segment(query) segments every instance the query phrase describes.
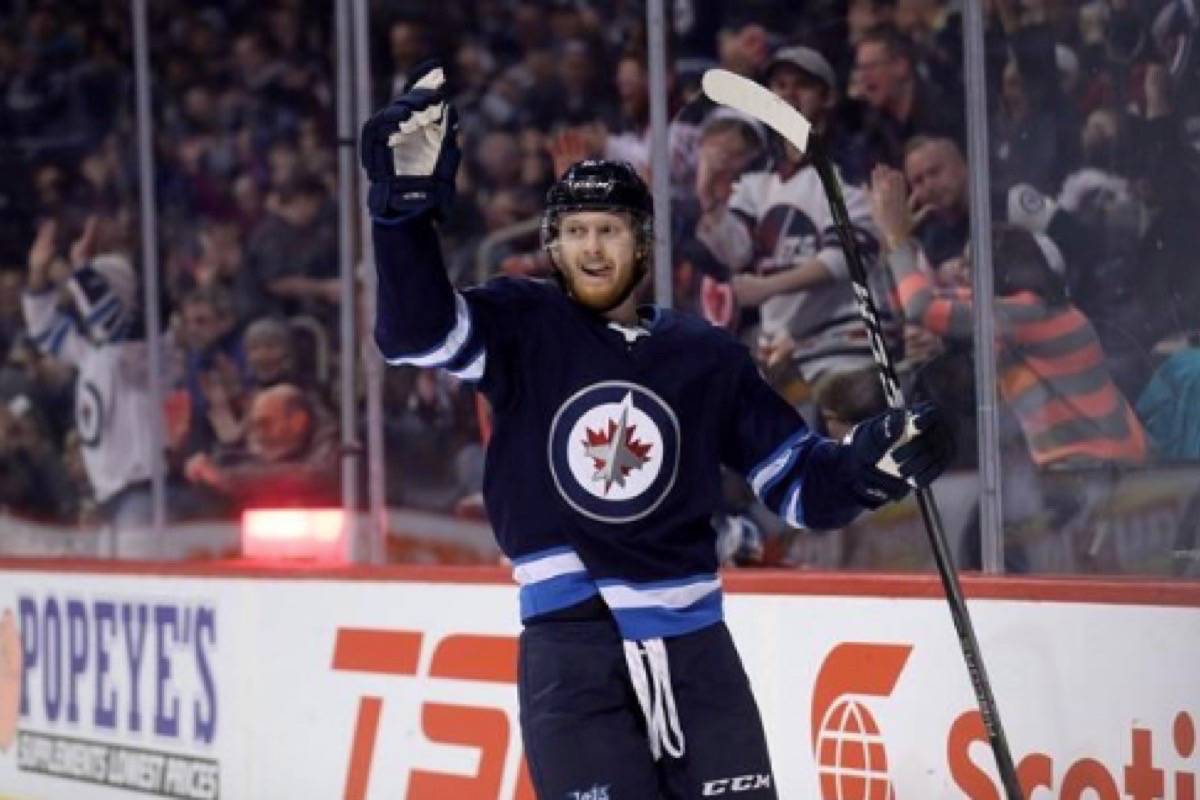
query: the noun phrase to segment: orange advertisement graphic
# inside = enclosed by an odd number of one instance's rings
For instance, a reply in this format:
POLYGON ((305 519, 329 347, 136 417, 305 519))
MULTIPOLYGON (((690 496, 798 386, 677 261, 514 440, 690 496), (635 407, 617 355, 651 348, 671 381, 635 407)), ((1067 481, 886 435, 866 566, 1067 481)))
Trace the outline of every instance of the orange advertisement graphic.
MULTIPOLYGON (((427 702, 422 705, 420 723, 423 734, 431 742, 477 748, 481 757, 475 775, 467 776, 447 774, 413 767, 406 795, 407 800, 438 800, 451 797, 461 800, 491 800, 499 796, 503 781, 504 764, 511 747, 520 747, 519 735, 512 731, 507 714, 500 709, 427 702)), ((434 649, 428 673, 430 678, 509 684, 516 682, 517 640, 510 636, 455 634, 441 639, 434 649)), ((337 631, 332 664, 333 670, 416 677, 424 635, 418 631, 342 628, 337 631)), ((365 800, 375 754, 375 745, 384 698, 364 695, 361 699, 352 738, 343 793, 344 800, 365 800)), ((512 800, 533 800, 532 784, 523 758, 512 800)))
POLYGON ((912 650, 912 646, 849 642, 841 644, 831 650, 823 663, 814 687, 811 714, 811 735, 822 800, 897 800, 889 774, 886 747, 877 722, 862 697, 885 697, 891 694, 912 650))
MULTIPOLYGON (((1018 780, 1027 798, 1044 789, 1063 800, 1080 800, 1085 797, 1100 800, 1120 800, 1127 797, 1136 800, 1197 800, 1195 773, 1185 769, 1173 771, 1163 765, 1163 752, 1156 761, 1153 729, 1135 726, 1131 727, 1127 762, 1114 769, 1098 758, 1082 756, 1064 765, 1066 759, 1047 752, 1032 751, 1017 761, 1018 780)), ((990 771, 994 764, 988 754, 983 765, 971 760, 972 745, 985 745, 988 740, 982 717, 976 709, 961 714, 951 726, 947 741, 947 759, 952 777, 957 787, 971 800, 1002 800, 1001 790, 990 771)), ((1174 717, 1170 739, 1178 757, 1187 760, 1195 753, 1195 723, 1188 712, 1180 711, 1174 717)))
POLYGON ((22 671, 22 655, 17 627, 12 609, 6 609, 0 617, 0 752, 6 752, 13 742, 16 734, 19 711, 21 675, 22 671))

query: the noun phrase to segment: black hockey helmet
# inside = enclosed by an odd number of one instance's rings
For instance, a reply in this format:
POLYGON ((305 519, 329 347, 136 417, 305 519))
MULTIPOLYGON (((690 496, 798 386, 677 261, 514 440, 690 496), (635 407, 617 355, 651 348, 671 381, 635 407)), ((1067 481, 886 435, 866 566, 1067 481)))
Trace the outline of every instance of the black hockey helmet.
POLYGON ((651 192, 632 165, 624 161, 588 159, 574 163, 547 192, 545 209, 541 224, 541 241, 544 248, 551 250, 558 235, 558 224, 562 214, 577 211, 625 211, 631 213, 639 239, 639 257, 643 262, 648 253, 653 236, 652 221, 653 205, 651 192))
POLYGON ((652 213, 652 198, 647 186, 631 165, 623 161, 597 160, 588 159, 573 164, 549 190, 546 199, 546 210, 561 212, 581 210, 624 210, 648 215, 652 213))

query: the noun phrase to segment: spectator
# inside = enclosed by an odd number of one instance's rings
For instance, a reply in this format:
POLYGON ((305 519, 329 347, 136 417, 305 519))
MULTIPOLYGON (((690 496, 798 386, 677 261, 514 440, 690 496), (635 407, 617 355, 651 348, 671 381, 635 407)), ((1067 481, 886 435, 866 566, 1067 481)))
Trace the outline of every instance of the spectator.
MULTIPOLYGON (((619 122, 611 133, 603 123, 586 126, 583 132, 587 151, 583 156, 595 156, 629 162, 648 180, 652 169, 650 157, 651 142, 649 88, 649 69, 645 53, 628 48, 617 61, 615 84, 619 105, 619 122)), ((684 197, 690 193, 693 180, 694 150, 697 127, 694 119, 685 114, 674 115, 668 125, 669 178, 673 199, 684 197)), ((675 107, 675 98, 671 95, 667 101, 669 107, 675 107)), ((668 77, 668 86, 674 82, 668 77)))
MULTIPOLYGON (((1163 346, 1200 327, 1197 206, 1197 30, 1190 0, 987 1, 992 209, 1054 241, 1063 255, 1071 301, 1096 328, 1111 376, 1126 397, 1158 397, 1144 420, 1157 445, 1167 450, 1186 435, 1162 434, 1164 419, 1184 431, 1192 407, 1162 386, 1179 361, 1143 393, 1163 346)), ((222 287, 233 295, 239 327, 274 314, 258 352, 256 386, 292 382, 313 390, 312 347, 297 347, 287 316, 316 314, 332 334, 337 305, 333 206, 331 16, 296 4, 196 4, 162 0, 151 5, 159 183, 159 234, 174 309, 197 287, 222 287), (308 174, 322 187, 321 210, 301 234, 282 226, 290 192, 308 174)), ((783 0, 682 0, 673 7, 672 198, 676 301, 730 327, 755 325, 762 312, 734 303, 728 250, 740 237, 693 237, 704 193, 764 165, 722 158, 752 143, 752 129, 722 117, 703 99, 679 107, 713 63, 761 78, 778 41, 816 42, 840 79, 860 56, 868 68, 849 82, 880 89, 877 101, 835 102, 824 130, 846 182, 857 183, 885 150, 909 176, 918 218, 917 236, 939 289, 961 292, 967 227, 964 149, 928 146, 931 140, 954 140, 961 89, 961 2, 944 0, 819 0, 801 14, 783 0), (891 24, 912 57, 888 60, 902 80, 865 80, 889 45, 862 43, 891 24), (909 76, 916 112, 904 116, 909 76), (957 184, 943 196, 933 184, 957 184)), ((475 246, 486 233, 525 213, 563 164, 616 147, 649 170, 644 8, 624 0, 594 5, 536 0, 453 0, 438 7, 435 25, 421 3, 401 0, 379 32, 375 86, 386 94, 416 60, 435 53, 455 54, 453 80, 472 172, 446 230, 455 274, 475 274, 475 246)), ((0 35, 0 274, 0 402, 27 395, 55 444, 63 442, 74 423, 74 366, 34 349, 10 300, 23 289, 25 254, 39 218, 57 220, 56 252, 65 253, 87 214, 133 209, 132 35, 119 4, 13 3, 0 35)), ((932 395, 955 408, 969 435, 974 425, 972 342, 907 326, 902 377, 909 396, 932 395)), ((549 269, 533 235, 494 252, 504 271, 536 274, 549 269)), ((238 380, 211 381, 210 394, 227 396, 232 447, 244 445, 242 424, 252 395, 238 380)), ((46 271, 57 302, 70 312, 71 261, 58 257, 46 271)), ((761 355, 789 361, 791 338, 783 336, 761 355)), ((73 432, 81 476, 87 448, 73 432)), ((743 289, 760 278, 749 269, 737 274, 743 289)), ((975 443, 961 436, 960 457, 975 443)))
POLYGON ((287 322, 277 318, 268 317, 253 321, 244 331, 242 343, 252 391, 258 391, 285 383, 297 386, 305 393, 308 406, 317 416, 319 425, 333 424, 333 418, 329 409, 328 388, 316 380, 316 353, 301 353, 293 327, 287 322))
POLYGON ((401 412, 385 422, 385 432, 395 454, 392 462, 396 468, 389 482, 389 496, 404 504, 435 511, 449 511, 462 499, 482 489, 482 449, 476 420, 476 409, 471 395, 451 376, 432 369, 414 369, 401 371, 388 370, 388 394, 394 394, 401 412))
POLYGON ((856 50, 858 45, 869 32, 883 25, 894 24, 895 0, 849 0, 846 15, 847 38, 850 48, 856 50))
POLYGON ((31 338, 42 350, 77 366, 79 374, 76 396, 76 424, 81 437, 88 474, 105 519, 117 533, 117 552, 128 554, 131 543, 140 541, 150 521, 151 503, 149 482, 153 457, 146 421, 152 418, 148 406, 151 401, 147 363, 147 349, 135 275, 126 256, 119 253, 96 254, 99 221, 92 217, 71 249, 72 276, 68 285, 78 316, 70 317, 58 310, 48 272, 55 257, 56 223, 44 222, 31 249, 23 308, 31 338))
POLYGON ((814 387, 813 391, 824 433, 831 438, 842 440, 858 424, 886 410, 887 404, 877 367, 865 367, 859 369, 826 375, 814 387))
POLYGON ((949 260, 959 258, 969 238, 970 227, 967 179, 968 173, 966 162, 957 144, 952 139, 918 136, 911 140, 905 147, 904 172, 911 188, 910 200, 916 225, 915 234, 929 263, 936 268, 949 260))
POLYGON ((266 317, 254 321, 246 327, 242 339, 242 346, 250 379, 254 387, 260 389, 283 383, 304 384, 299 373, 295 343, 290 326, 285 321, 272 317, 266 317))
POLYGON ((1104 108, 1091 112, 1081 134, 1083 166, 1067 175, 1056 200, 1040 196, 1034 188, 1020 184, 1010 192, 1008 216, 1033 231, 1047 233, 1063 251, 1072 299, 1096 324, 1119 384, 1131 398, 1141 392, 1153 367, 1148 353, 1162 340, 1200 328, 1200 274, 1194 268, 1194 255, 1200 248, 1200 230, 1192 223, 1199 211, 1195 190, 1200 171, 1196 156, 1183 142, 1165 67, 1153 64, 1146 66, 1142 80, 1145 109, 1141 118, 1104 108))
POLYGON ((751 22, 743 22, 724 27, 719 31, 717 47, 719 66, 747 77, 755 77, 762 71, 770 57, 771 51, 768 31, 762 25, 751 22))
POLYGON ((414 17, 407 17, 394 20, 388 28, 388 50, 392 66, 391 80, 387 84, 390 88, 390 96, 401 94, 407 84, 408 74, 412 68, 433 55, 433 35, 428 25, 423 21, 414 17))
POLYGON ((499 189, 512 187, 518 184, 521 176, 522 158, 517 139, 513 134, 500 130, 486 133, 473 151, 473 162, 478 171, 477 184, 482 192, 493 192, 499 189))
POLYGON ((756 122, 728 112, 717 110, 706 120, 699 133, 694 194, 697 205, 697 215, 703 215, 728 202, 732 195, 734 184, 743 172, 762 157, 767 145, 767 136, 756 122))
MULTIPOLYGON (((746 172, 734 186, 726 203, 717 193, 697 225, 697 237, 734 272, 734 294, 741 307, 761 307, 760 359, 770 363, 786 353, 804 381, 811 384, 824 373, 874 363, 856 311, 844 254, 837 237, 828 202, 815 168, 788 143, 771 168, 746 172)), ((766 74, 769 88, 811 120, 817 133, 824 131, 836 98, 833 69, 819 52, 805 47, 788 47, 774 54, 766 74)), ((845 186, 845 197, 852 223, 868 257, 873 257, 876 247, 866 194, 855 186, 845 186)))
POLYGON ((480 105, 486 93, 488 84, 498 68, 495 56, 483 43, 476 40, 467 40, 456 49, 454 60, 458 79, 458 92, 454 100, 455 106, 459 111, 461 129, 465 140, 476 140, 483 130, 480 105))
POLYGON ((0 395, 0 401, 6 402, 22 394, 27 395, 35 408, 39 409, 53 439, 59 442, 73 424, 74 414, 74 388, 75 368, 66 362, 40 352, 25 334, 16 339, 8 351, 6 360, 0 371, 0 386, 4 387, 0 395))
POLYGON ((66 214, 67 188, 68 179, 66 172, 61 165, 49 162, 37 165, 33 171, 34 211, 39 218, 61 218, 66 214))
POLYGON ((1137 413, 1143 421, 1159 456, 1168 460, 1200 461, 1200 416, 1196 413, 1200 406, 1200 342, 1193 336, 1185 346, 1173 354, 1159 367, 1137 401, 1137 413))
MULTIPOLYGON (((1050 269, 1045 253, 1032 234, 1020 228, 998 224, 993 231, 1001 395, 1020 423, 1032 459, 1039 467, 1114 463, 1139 465, 1147 459, 1146 433, 1105 369, 1103 350, 1089 321, 1069 301, 1061 277, 1050 269)), ((968 338, 974 332, 969 294, 937 295, 928 277, 917 269, 917 252, 902 174, 881 165, 872 176, 872 210, 887 245, 888 263, 894 272, 906 317, 947 338, 968 338)))
MULTIPOLYGON (((738 326, 739 315, 731 284, 732 272, 728 264, 735 260, 736 253, 725 253, 719 257, 694 235, 697 221, 727 205, 736 181, 749 166, 762 157, 767 141, 766 135, 756 123, 726 111, 717 110, 706 120, 699 134, 694 192, 686 208, 672 211, 684 218, 683 228, 690 233, 676 250, 675 281, 677 306, 697 313, 716 326, 732 330, 738 326)), ((709 244, 719 248, 723 241, 710 236, 709 244)))
POLYGON ((962 116, 962 103, 952 94, 947 95, 920 77, 912 43, 894 27, 885 25, 866 32, 856 46, 853 97, 860 98, 865 105, 862 116, 859 146, 871 154, 869 162, 898 167, 902 164, 905 142, 920 134, 950 138, 960 143, 964 141, 965 123, 962 116))
POLYGON ((211 449, 218 442, 232 442, 240 438, 240 428, 235 421, 239 414, 229 405, 241 397, 249 383, 247 360, 241 344, 232 297, 227 290, 219 286, 195 289, 183 299, 180 309, 182 336, 186 349, 184 383, 189 399, 190 419, 188 441, 184 449, 185 454, 211 449))
POLYGON ((74 504, 70 482, 45 424, 28 396, 21 394, 0 405, 0 511, 45 521, 69 521, 74 504))
POLYGON ((259 298, 258 313, 270 313, 286 315, 311 314, 327 323, 330 330, 341 295, 337 255, 337 238, 325 185, 317 177, 302 175, 283 187, 277 211, 268 215, 255 230, 247 249, 247 268, 238 273, 238 291, 248 292, 259 298))
POLYGON ((303 173, 298 146, 292 137, 284 135, 274 139, 268 148, 266 154, 269 194, 268 204, 271 210, 278 212, 279 206, 289 198, 284 196, 295 191, 302 181, 308 182, 310 177, 303 173))
POLYGON ((17 338, 24 330, 24 321, 21 309, 20 297, 24 286, 24 274, 20 269, 2 268, 0 272, 0 352, 7 353, 17 338))
POLYGON ((1078 133, 1081 121, 1063 90, 1058 70, 1055 34, 1043 17, 1031 22, 1021 20, 1011 0, 1000 0, 995 4, 1005 33, 1006 49, 1013 54, 1002 68, 1000 102, 991 110, 993 114, 990 173, 994 196, 1003 196, 1014 183, 1029 183, 1044 192, 1053 192, 1079 160, 1078 133))
POLYGON ((248 173, 241 173, 230 183, 235 215, 240 233, 247 236, 261 220, 264 213, 264 207, 265 203, 261 189, 254 177, 248 173))
MULTIPOLYGON (((608 86, 601 68, 606 62, 604 55, 596 50, 590 41, 581 37, 563 39, 557 54, 557 81, 560 85, 555 90, 560 99, 553 110, 553 117, 544 128, 552 127, 555 121, 581 121, 595 119, 611 122, 617 116, 612 97, 612 88, 608 86)), ((645 95, 647 87, 640 84, 640 75, 630 74, 631 68, 619 62, 616 83, 617 97, 622 115, 636 116, 638 103, 648 111, 648 101, 645 95)))
MULTIPOLYGON (((489 234, 508 229, 517 224, 536 218, 540 208, 539 196, 527 189, 519 186, 497 191, 488 199, 483 208, 486 231, 489 234)), ((488 276, 506 268, 515 272, 527 265, 531 268, 522 274, 531 274, 542 267, 542 258, 534 253, 518 252, 520 244, 526 241, 536 241, 536 230, 531 235, 505 241, 492 248, 486 269, 488 276)), ((477 254, 474 249, 464 248, 465 254, 471 257, 468 264, 458 259, 447 266, 452 281, 459 283, 473 279, 476 269, 475 261, 477 254)))
POLYGON ((250 407, 247 424, 247 441, 244 449, 221 448, 213 455, 199 453, 189 458, 184 474, 190 483, 209 488, 232 501, 234 508, 319 506, 339 503, 337 429, 331 425, 318 425, 318 417, 299 388, 286 382, 258 392, 250 407))
POLYGON ((218 448, 233 449, 244 446, 247 429, 247 416, 255 393, 283 384, 297 385, 304 392, 307 405, 315 416, 320 427, 334 424, 323 388, 312 379, 312 371, 302 369, 293 330, 287 322, 277 318, 265 317, 252 322, 239 337, 234 330, 217 341, 218 346, 210 346, 211 366, 197 373, 199 399, 188 402, 188 412, 192 419, 186 443, 179 449, 184 459, 198 452, 211 452, 218 448), (197 410, 197 405, 202 406, 202 415, 197 410))

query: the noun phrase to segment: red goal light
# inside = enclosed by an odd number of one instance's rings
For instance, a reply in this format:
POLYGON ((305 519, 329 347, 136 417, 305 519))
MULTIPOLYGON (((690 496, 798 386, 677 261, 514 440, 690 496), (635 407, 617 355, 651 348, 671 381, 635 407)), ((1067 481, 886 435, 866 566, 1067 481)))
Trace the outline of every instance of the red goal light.
POLYGON ((242 556, 248 558, 298 558, 343 563, 349 560, 347 529, 344 510, 339 508, 300 508, 272 509, 245 509, 242 519, 241 534, 242 556))

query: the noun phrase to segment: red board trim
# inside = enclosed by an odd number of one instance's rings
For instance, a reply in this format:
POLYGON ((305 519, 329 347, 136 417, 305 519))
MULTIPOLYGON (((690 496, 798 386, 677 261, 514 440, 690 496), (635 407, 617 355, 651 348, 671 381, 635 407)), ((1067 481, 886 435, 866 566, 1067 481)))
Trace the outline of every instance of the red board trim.
MULTIPOLYGON (((204 578, 335 581, 456 583, 474 585, 512 585, 510 570, 504 567, 385 565, 316 566, 292 561, 250 561, 138 562, 134 561, 0 558, 0 571, 29 571, 55 573, 204 578)), ((1129 605, 1200 607, 1200 582, 1130 577, 1067 576, 1057 577, 1000 577, 964 574, 961 582, 968 598, 1042 602, 1072 602, 1129 605)), ((723 573, 724 588, 732 594, 917 598, 935 598, 944 596, 939 579, 933 574, 818 572, 786 570, 734 570, 723 573)))

